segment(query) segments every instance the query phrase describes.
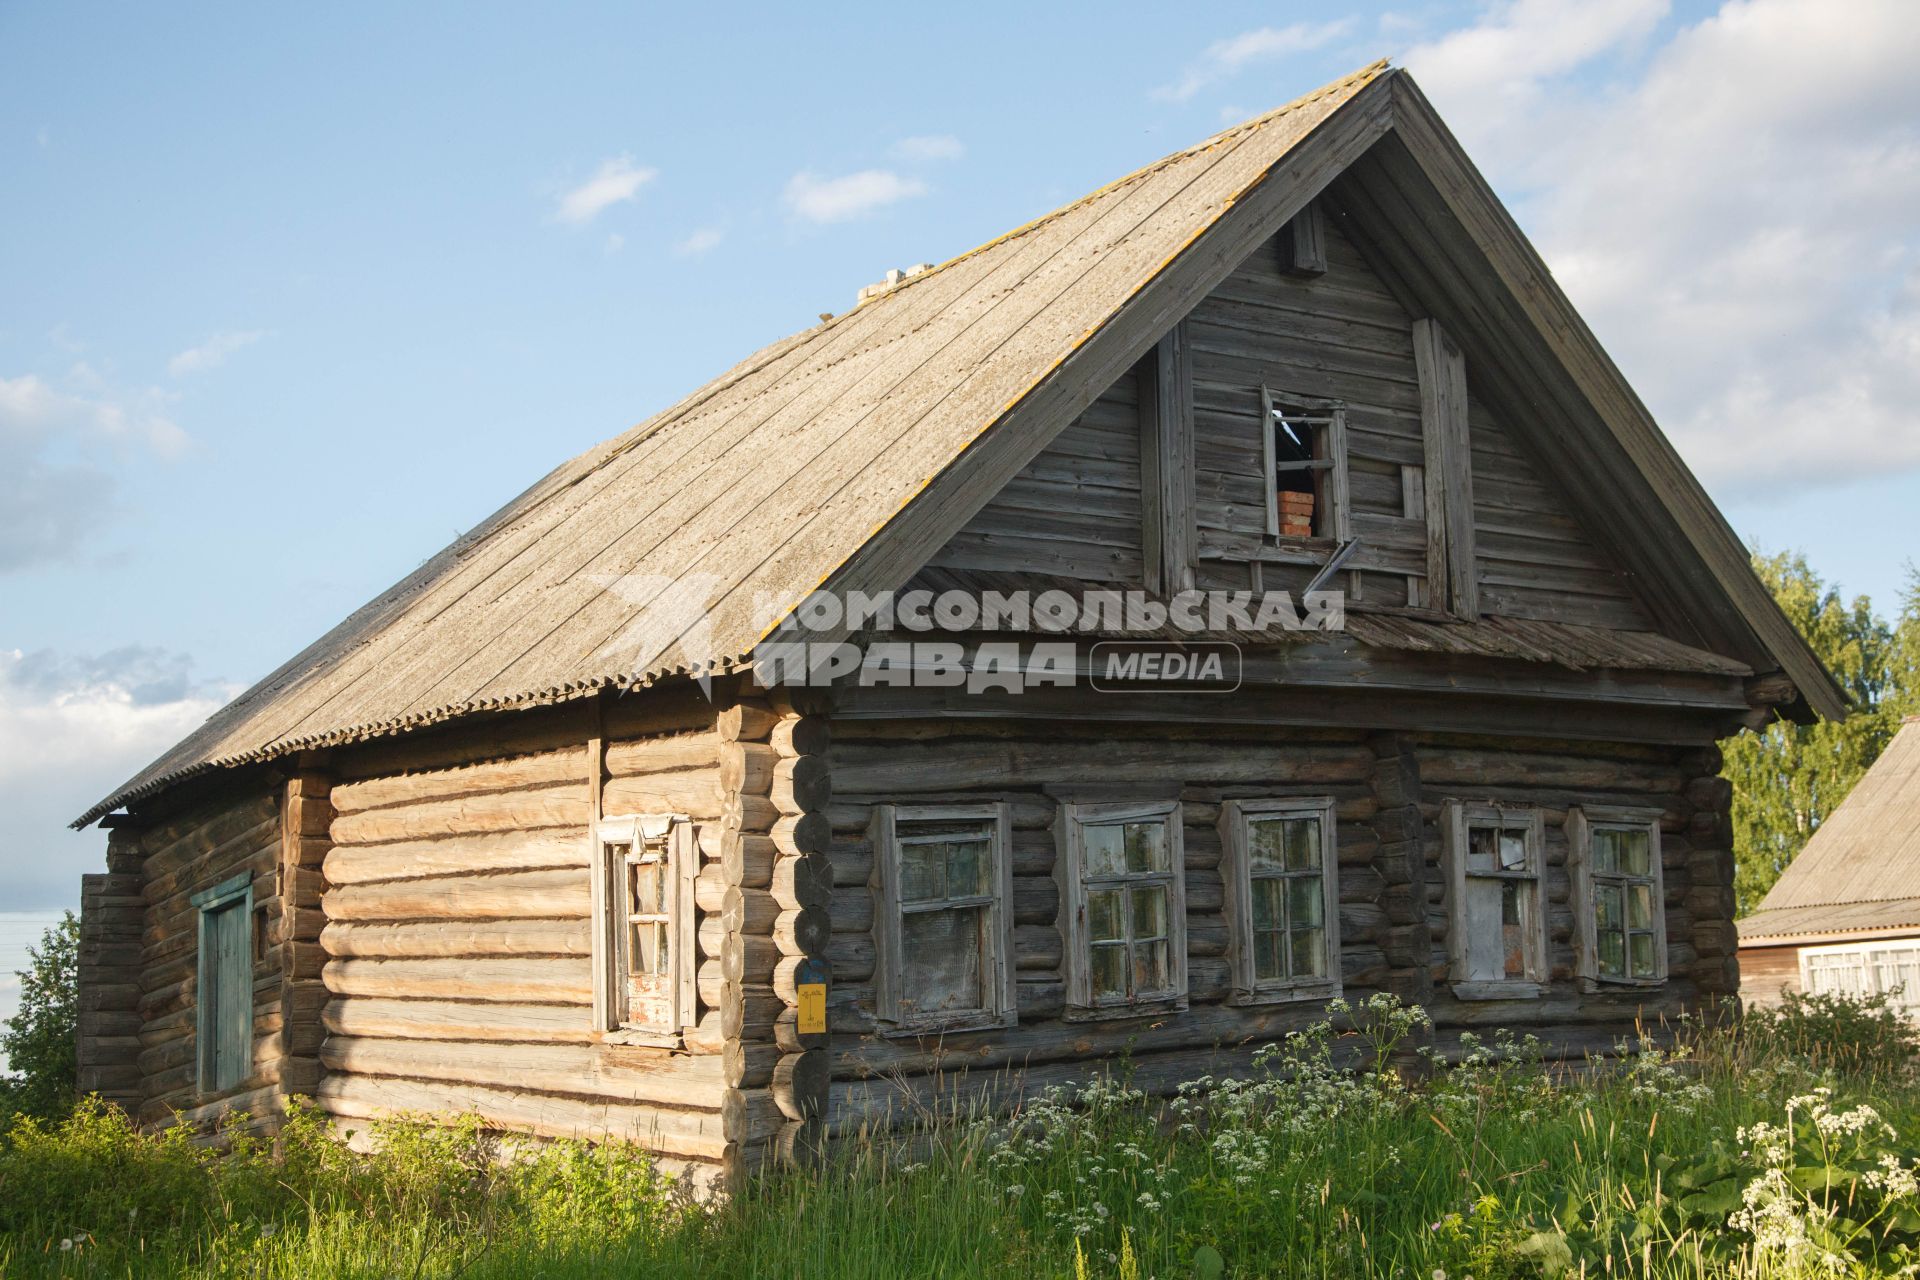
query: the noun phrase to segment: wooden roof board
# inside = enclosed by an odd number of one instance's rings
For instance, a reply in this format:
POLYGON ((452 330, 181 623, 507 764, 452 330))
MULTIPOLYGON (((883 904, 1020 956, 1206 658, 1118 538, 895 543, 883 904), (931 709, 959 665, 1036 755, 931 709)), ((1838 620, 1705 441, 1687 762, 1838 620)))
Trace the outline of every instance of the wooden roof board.
POLYGON ((1844 905, 1920 898, 1920 717, 1909 718, 1854 789, 1817 829, 1756 909, 1755 916, 1785 910, 1816 911, 1844 905))
POLYGON ((666 413, 565 465, 247 693, 83 817, 81 824, 168 781, 202 769, 387 733, 473 711, 561 700, 593 688, 724 665, 748 653, 766 628, 753 606, 758 595, 796 604, 916 498, 957 453, 1035 389, 1169 262, 1184 253, 1291 149, 1386 73, 1381 63, 1172 156, 868 302, 837 320, 767 348, 666 413), (675 655, 686 618, 609 590, 609 580, 638 575, 680 580, 708 572, 719 584, 722 606, 707 616, 703 650, 675 655), (604 653, 613 636, 623 653, 604 653))

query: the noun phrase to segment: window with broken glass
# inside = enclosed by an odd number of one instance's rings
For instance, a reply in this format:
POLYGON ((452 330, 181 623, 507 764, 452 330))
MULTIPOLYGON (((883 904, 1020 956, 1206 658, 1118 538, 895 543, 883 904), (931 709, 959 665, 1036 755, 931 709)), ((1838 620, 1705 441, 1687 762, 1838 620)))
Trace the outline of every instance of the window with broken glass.
POLYGON ((1649 985, 1666 980, 1666 964, 1663 883, 1658 810, 1584 806, 1570 810, 1568 828, 1576 920, 1579 976, 1593 983, 1649 985))
POLYGON ((1540 811, 1453 802, 1446 806, 1451 976, 1455 995, 1464 998, 1508 998, 1543 994, 1547 980, 1546 925, 1541 888, 1544 857, 1543 825, 1540 811))
POLYGON ((1283 541, 1322 539, 1343 543, 1351 540, 1349 504, 1345 406, 1341 402, 1294 395, 1261 386, 1267 537, 1283 541))
POLYGON ((1234 999, 1236 1003, 1331 997, 1339 992, 1337 895, 1333 803, 1329 798, 1231 800, 1222 805, 1222 829, 1234 999))
POLYGON ((952 1030, 1013 1024, 1016 1008, 1011 937, 1009 819, 1004 805, 928 807, 876 806, 873 824, 877 949, 876 1017, 896 1031, 952 1030))
POLYGON ((1179 1006, 1186 997, 1185 921, 1183 847, 1177 802, 1144 806, 1072 804, 1062 806, 1064 893, 1067 923, 1069 1003, 1081 1012, 1120 1011, 1179 1006))
POLYGON ((698 870, 693 826, 678 814, 609 817, 600 821, 594 880, 596 1022, 615 1039, 673 1043, 697 1018, 697 1001, 693 880, 698 870))

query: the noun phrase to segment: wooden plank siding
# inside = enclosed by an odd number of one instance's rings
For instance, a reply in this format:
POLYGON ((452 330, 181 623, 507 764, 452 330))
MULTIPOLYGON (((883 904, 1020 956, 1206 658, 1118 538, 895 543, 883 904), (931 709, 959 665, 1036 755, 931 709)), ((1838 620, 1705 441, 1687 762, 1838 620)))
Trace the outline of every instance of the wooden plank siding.
POLYGON ((1442 1051, 1454 1052, 1462 1031, 1506 1024, 1535 1032, 1564 1057, 1605 1051, 1643 1015, 1651 1020, 1710 1005, 1733 990, 1730 870, 1725 795, 1699 777, 1717 766, 1717 753, 1660 746, 1376 733, 1337 729, 936 719, 904 715, 898 719, 836 719, 833 742, 831 954, 834 968, 831 1133, 908 1122, 932 1107, 1003 1101, 1125 1061, 1136 1086, 1163 1091, 1200 1073, 1247 1070, 1253 1047, 1324 1016, 1325 1000, 1238 1007, 1231 1003, 1219 813, 1231 798, 1328 797, 1337 819, 1339 967, 1349 999, 1385 990, 1432 1010, 1442 1051), (1012 826, 1012 887, 1018 1026, 923 1036, 889 1035, 875 1019, 871 815, 874 805, 982 803, 1008 805, 1012 826), (1064 799, 1178 800, 1182 808, 1189 986, 1186 1010, 1112 1021, 1067 1020, 1055 820, 1064 799), (1491 795, 1544 809, 1551 925, 1550 990, 1544 999, 1488 1003, 1455 1000, 1444 982, 1447 937, 1437 822, 1443 798, 1491 795), (1563 826, 1569 804, 1629 803, 1662 807, 1671 979, 1658 990, 1583 995, 1573 977, 1563 826))

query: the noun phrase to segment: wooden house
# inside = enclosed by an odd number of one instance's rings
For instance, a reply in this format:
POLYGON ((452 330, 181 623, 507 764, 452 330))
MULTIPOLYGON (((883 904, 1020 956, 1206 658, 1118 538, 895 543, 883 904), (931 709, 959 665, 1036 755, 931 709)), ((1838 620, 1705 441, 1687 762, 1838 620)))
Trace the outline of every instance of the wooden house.
MULTIPOLYGON (((1747 554, 1409 77, 1378 64, 1145 168, 945 264, 891 278, 848 312, 761 351, 653 419, 563 465, 268 677, 79 819, 108 826, 108 870, 85 881, 82 1082, 154 1123, 311 1097, 346 1126, 399 1111, 475 1111, 507 1130, 634 1138, 701 1175, 747 1167, 933 1101, 1084 1079, 1123 1052, 1144 1087, 1245 1064, 1254 1046, 1323 1015, 1328 998, 1388 991, 1431 1010, 1442 1052, 1469 1029, 1523 1027, 1569 1056, 1608 1048, 1636 1022, 1719 1001, 1738 987, 1722 737, 1773 716, 1843 715, 1844 698, 1750 571, 1747 554), (844 680, 789 689, 754 679, 753 654, 806 600, 888 592, 1300 593, 1317 578, 1346 592, 1344 630, 1306 633, 1232 617, 1200 639, 1237 645, 1238 685, 1095 689, 1091 655, 1035 688, 844 680)), ((978 657, 986 634, 950 637, 978 657)))
POLYGON ((1743 998, 1750 1003, 1776 1004, 1784 992, 1857 996, 1883 993, 1920 1015, 1920 717, 1910 717, 1869 771, 1817 829, 1753 913, 1738 921, 1743 998))

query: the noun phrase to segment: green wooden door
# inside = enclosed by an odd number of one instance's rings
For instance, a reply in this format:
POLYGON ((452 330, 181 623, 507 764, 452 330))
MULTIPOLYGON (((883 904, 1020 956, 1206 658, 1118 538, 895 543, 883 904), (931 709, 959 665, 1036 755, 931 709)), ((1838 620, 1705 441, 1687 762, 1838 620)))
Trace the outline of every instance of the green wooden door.
POLYGON ((241 897, 203 912, 204 982, 200 1031, 207 1039, 202 1049, 202 1089, 213 1093, 237 1087, 251 1072, 252 996, 250 917, 247 898, 241 897))

